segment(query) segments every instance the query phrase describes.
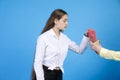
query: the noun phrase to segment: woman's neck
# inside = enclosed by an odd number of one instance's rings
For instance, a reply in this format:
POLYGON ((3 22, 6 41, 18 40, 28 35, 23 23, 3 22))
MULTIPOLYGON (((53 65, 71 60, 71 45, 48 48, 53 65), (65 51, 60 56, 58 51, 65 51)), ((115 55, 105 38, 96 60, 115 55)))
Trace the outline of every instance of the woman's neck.
POLYGON ((53 31, 54 31, 57 37, 61 36, 60 35, 60 30, 55 27, 53 27, 53 31))

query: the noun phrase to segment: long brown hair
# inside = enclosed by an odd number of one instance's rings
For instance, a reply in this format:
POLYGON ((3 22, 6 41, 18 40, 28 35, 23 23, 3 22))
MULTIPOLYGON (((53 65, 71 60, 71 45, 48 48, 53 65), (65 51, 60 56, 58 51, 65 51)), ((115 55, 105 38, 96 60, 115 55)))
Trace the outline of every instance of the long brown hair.
POLYGON ((46 24, 42 32, 41 33, 41 34, 45 32, 54 27, 55 23, 54 25, 54 20, 56 19, 60 20, 64 15, 68 15, 66 14, 68 13, 61 9, 57 9, 53 11, 46 24))

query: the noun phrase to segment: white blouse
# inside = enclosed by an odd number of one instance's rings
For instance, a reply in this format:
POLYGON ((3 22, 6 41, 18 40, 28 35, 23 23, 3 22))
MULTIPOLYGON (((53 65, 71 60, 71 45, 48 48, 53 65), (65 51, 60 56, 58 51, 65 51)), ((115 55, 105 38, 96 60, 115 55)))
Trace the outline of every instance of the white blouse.
POLYGON ((63 63, 67 54, 68 49, 70 49, 78 53, 80 53, 84 52, 84 51, 88 45, 89 41, 89 39, 87 37, 83 36, 83 38, 81 42, 80 46, 79 46, 74 42, 67 37, 66 35, 61 32, 59 38, 56 36, 53 30, 54 29, 51 29, 47 31, 39 36, 37 41, 36 50, 34 63, 34 67, 36 74, 37 80, 44 80, 44 74, 43 70, 42 65, 44 65, 48 67, 48 69, 52 70, 56 67, 60 67, 63 72, 63 67, 62 69, 63 63))

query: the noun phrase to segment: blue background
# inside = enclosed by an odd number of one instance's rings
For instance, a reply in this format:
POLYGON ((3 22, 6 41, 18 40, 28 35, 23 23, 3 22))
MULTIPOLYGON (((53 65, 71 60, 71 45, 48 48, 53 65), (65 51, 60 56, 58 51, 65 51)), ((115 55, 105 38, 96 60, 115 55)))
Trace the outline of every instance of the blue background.
MULTIPOLYGON (((120 50, 120 17, 120 0, 67 0, 0 0, 0 80, 30 80, 31 71, 33 63, 35 49, 37 37, 38 37, 46 23, 47 20, 54 9, 59 8, 63 9, 67 12, 68 12, 69 19, 69 23, 68 27, 65 31, 64 33, 69 36, 72 40, 79 44, 85 31, 90 28, 95 29, 97 34, 97 39, 100 39, 103 47, 114 50, 120 50)), ((64 65, 65 72, 63 76, 64 80, 120 80, 120 62, 112 60, 108 60, 100 57, 100 56, 95 54, 95 52, 91 50, 90 46, 89 46, 83 55, 79 55, 74 53, 74 52, 69 50, 64 65)))

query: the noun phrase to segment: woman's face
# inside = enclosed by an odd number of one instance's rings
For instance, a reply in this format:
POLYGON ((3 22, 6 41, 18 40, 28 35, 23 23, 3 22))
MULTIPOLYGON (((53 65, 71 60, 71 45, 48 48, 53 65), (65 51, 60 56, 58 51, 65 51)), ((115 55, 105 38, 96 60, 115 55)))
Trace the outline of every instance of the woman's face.
POLYGON ((56 27, 60 30, 65 30, 68 24, 68 16, 66 15, 64 15, 61 19, 56 21, 55 24, 56 27))

